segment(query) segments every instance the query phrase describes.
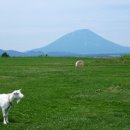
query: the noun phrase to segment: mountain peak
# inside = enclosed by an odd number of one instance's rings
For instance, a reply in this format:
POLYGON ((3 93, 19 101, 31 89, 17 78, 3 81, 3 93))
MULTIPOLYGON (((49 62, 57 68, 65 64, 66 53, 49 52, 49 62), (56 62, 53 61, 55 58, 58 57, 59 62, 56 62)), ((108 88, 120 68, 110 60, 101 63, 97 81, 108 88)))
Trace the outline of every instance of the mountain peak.
POLYGON ((63 36, 55 41, 44 47, 37 49, 33 50, 36 51, 43 51, 44 53, 57 52, 66 52, 70 53, 86 55, 87 54, 99 54, 120 53, 130 53, 130 48, 121 46, 110 41, 102 37, 88 29, 81 29, 74 31, 67 34, 63 36))
POLYGON ((73 31, 74 32, 93 32, 91 30, 87 29, 80 29, 73 31))
POLYGON ((67 34, 76 34, 74 35, 78 34, 76 35, 82 35, 93 34, 95 33, 88 29, 78 29, 80 30, 76 30, 70 33, 67 34))

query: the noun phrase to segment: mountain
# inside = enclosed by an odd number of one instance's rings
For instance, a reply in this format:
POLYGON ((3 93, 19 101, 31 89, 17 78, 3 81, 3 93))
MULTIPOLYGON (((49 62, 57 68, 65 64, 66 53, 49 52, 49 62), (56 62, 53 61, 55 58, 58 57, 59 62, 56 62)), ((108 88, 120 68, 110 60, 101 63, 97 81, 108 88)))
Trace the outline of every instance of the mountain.
POLYGON ((130 47, 125 47, 112 42, 108 40, 87 29, 81 29, 83 30, 78 30, 67 34, 63 36, 55 41, 46 46, 41 48, 36 49, 32 50, 36 52, 38 51, 46 53, 44 54, 67 55, 83 55, 100 54, 111 54, 130 53, 130 47))
POLYGON ((3 52, 7 52, 10 56, 17 56, 21 57, 26 56, 43 56, 47 55, 52 56, 81 56, 100 57, 105 57, 103 56, 114 57, 119 56, 123 54, 130 54, 130 47, 125 47, 112 42, 102 37, 91 31, 86 29, 81 29, 83 30, 78 30, 67 34, 65 35, 53 42, 44 47, 36 49, 34 49, 30 51, 23 52, 19 52, 14 50, 1 50, 0 48, 0 56, 3 52))

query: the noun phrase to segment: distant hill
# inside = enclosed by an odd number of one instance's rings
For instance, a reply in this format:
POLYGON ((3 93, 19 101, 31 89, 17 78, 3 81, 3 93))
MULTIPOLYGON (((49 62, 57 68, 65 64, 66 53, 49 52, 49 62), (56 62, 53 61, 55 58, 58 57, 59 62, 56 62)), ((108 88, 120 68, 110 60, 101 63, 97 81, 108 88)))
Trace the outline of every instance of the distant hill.
POLYGON ((0 55, 5 52, 9 54, 9 56, 22 56, 23 54, 24 53, 13 50, 4 50, 0 49, 0 55))
POLYGON ((44 52, 38 51, 26 51, 28 52, 24 52, 23 55, 24 56, 44 56, 45 55, 44 52))
POLYGON ((46 53, 44 54, 59 55, 83 55, 100 54, 119 54, 130 53, 130 47, 125 47, 112 42, 102 37, 91 31, 86 29, 81 29, 83 30, 78 30, 67 34, 63 36, 55 41, 46 46, 41 48, 36 49, 32 50, 36 52, 38 51, 46 53))
POLYGON ((24 52, 20 52, 13 50, 4 50, 0 49, 0 55, 4 52, 6 52, 10 55, 8 56, 14 57, 18 57, 31 56, 41 56, 45 54, 42 52, 36 51, 38 52, 30 51, 24 52))
POLYGON ((1 48, 0 50, 0 55, 4 52, 1 48))

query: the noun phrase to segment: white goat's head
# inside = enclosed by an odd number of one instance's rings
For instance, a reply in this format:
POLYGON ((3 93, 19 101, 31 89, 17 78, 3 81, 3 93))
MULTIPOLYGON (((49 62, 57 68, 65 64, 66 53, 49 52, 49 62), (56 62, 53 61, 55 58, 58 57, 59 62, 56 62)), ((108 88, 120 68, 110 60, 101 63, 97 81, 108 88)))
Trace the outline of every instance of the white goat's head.
POLYGON ((21 88, 20 90, 17 90, 13 91, 13 95, 14 99, 18 100, 17 101, 18 104, 19 102, 24 96, 21 92, 21 88))

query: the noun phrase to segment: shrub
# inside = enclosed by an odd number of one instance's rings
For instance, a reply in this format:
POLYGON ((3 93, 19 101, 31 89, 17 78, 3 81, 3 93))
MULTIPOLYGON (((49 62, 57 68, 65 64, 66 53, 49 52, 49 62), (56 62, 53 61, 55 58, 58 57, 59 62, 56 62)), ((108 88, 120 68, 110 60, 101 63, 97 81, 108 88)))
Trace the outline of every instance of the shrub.
POLYGON ((121 56, 121 58, 120 58, 123 63, 125 64, 130 62, 130 55, 129 54, 121 56))
POLYGON ((5 52, 3 53, 2 53, 1 57, 11 57, 5 52))

